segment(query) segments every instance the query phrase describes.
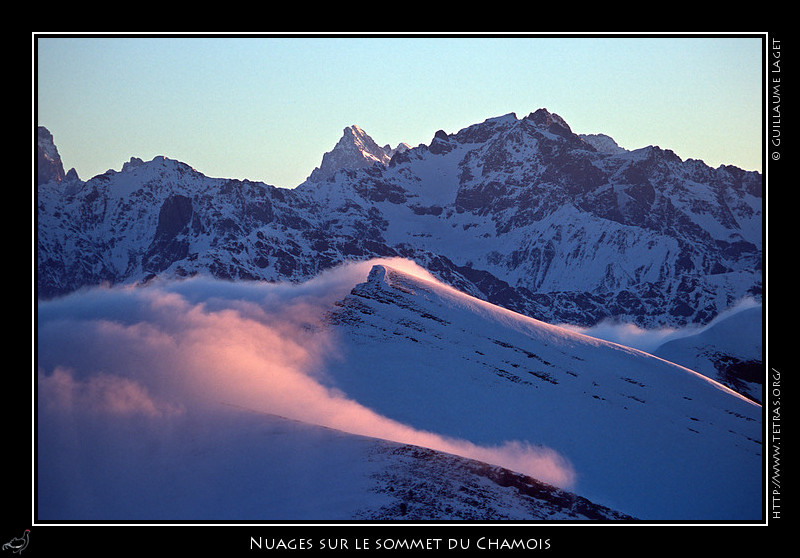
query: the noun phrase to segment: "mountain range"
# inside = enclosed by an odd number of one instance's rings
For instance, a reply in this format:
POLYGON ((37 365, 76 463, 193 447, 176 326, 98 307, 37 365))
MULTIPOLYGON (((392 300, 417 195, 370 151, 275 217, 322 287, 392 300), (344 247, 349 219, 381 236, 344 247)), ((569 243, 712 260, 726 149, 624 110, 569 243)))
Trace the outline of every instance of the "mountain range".
MULTIPOLYGON (((625 152, 610 139, 575 135, 561 118, 541 109, 520 120, 512 115, 487 120, 450 135, 440 130, 429 145, 391 150, 379 147, 355 125, 346 129, 342 139, 304 183, 290 190, 246 180, 209 178, 182 163, 159 156, 147 163, 133 157, 119 172, 111 170, 84 182, 55 169, 61 162, 56 157, 39 175, 55 179, 37 185, 37 295, 44 299, 90 285, 141 282, 154 275, 184 277, 204 272, 225 279, 305 280, 343 261, 392 256, 414 259, 441 279, 475 296, 545 321, 589 325, 612 318, 644 326, 705 324, 742 298, 762 296, 762 175, 724 165, 714 170, 698 160, 681 161, 674 153, 654 146, 625 152)), ((54 151, 46 133, 40 136, 40 154, 54 151)))
MULTIPOLYGON (((629 151, 604 134, 576 135, 559 115, 540 109, 519 120, 514 114, 493 118, 451 134, 437 131, 429 145, 381 147, 357 126, 350 126, 305 182, 290 190, 247 180, 207 177, 184 163, 160 156, 146 162, 137 158, 83 182, 74 170, 65 173, 50 132, 38 128, 37 220, 38 384, 55 401, 76 401, 81 393, 109 414, 108 398, 120 390, 138 402, 117 418, 160 408, 151 397, 167 400, 169 426, 119 438, 104 429, 127 428, 96 414, 71 421, 72 434, 101 432, 114 451, 87 461, 70 445, 40 446, 40 479, 52 488, 74 484, 75 492, 43 491, 38 504, 50 517, 85 516, 90 505, 109 518, 122 516, 111 477, 123 472, 142 499, 126 513, 160 517, 257 514, 308 519, 310 505, 326 517, 748 520, 761 518, 761 418, 762 176, 730 166, 711 167, 655 146, 629 151), (268 359, 270 369, 295 347, 279 377, 253 383, 262 348, 246 362, 211 337, 207 361, 179 351, 184 334, 168 333, 165 317, 150 318, 151 295, 187 319, 200 317, 226 323, 217 336, 239 345, 224 329, 246 317, 261 335, 242 347, 287 347, 268 359), (331 469, 353 491, 350 502, 329 483, 310 504, 305 491, 284 489, 283 509, 268 497, 274 483, 244 499, 245 485, 257 473, 233 456, 266 455, 254 437, 281 448, 288 428, 298 459, 274 465, 292 488, 331 469), (560 325, 588 328, 611 322, 644 328, 695 331, 647 352, 577 333, 560 325), (190 405, 212 376, 216 387, 202 396, 228 405, 219 434, 198 435, 214 415, 190 405), (309 451, 312 438, 372 465, 344 475, 346 461, 319 464, 309 451), (214 481, 219 470, 247 468, 240 484, 224 484, 229 498, 192 490, 214 481), (113 456, 134 455, 145 447, 158 464, 141 477, 113 456), (318 391, 337 395, 312 417, 291 405, 318 391), (177 483, 177 469, 188 456, 207 456, 208 467, 177 483), (271 394, 296 383, 283 373, 299 365, 305 388, 276 399, 271 394), (161 515, 155 492, 169 488, 183 495, 161 515), (162 334, 168 339, 156 352, 169 363, 167 369, 144 349, 162 334), (288 292, 293 304, 265 311, 288 292), (81 478, 109 478, 91 491, 81 478), (744 301, 751 307, 729 316, 729 310, 744 301), (157 469, 161 484, 144 485, 157 469), (318 286, 337 276, 333 291, 318 286), (109 359, 116 351, 126 355, 124 363, 109 359), (139 332, 138 344, 119 344, 139 332), (453 474, 441 481, 441 463, 453 474), (57 470, 51 462, 75 464, 57 470)), ((59 439, 61 408, 42 416, 41 439, 59 439)))

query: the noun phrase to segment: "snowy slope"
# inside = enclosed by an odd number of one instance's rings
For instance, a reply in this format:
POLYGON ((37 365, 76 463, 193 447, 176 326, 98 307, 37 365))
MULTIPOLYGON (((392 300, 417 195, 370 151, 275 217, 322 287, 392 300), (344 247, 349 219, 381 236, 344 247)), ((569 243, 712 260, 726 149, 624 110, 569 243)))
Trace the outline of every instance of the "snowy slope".
POLYGON ((666 342, 653 351, 654 355, 692 369, 718 381, 759 402, 763 402, 763 312, 760 306, 739 311, 715 321, 695 334, 666 342))
POLYGON ((236 408, 222 406, 213 412, 185 413, 160 423, 116 417, 101 422, 76 419, 68 425, 49 423, 44 426, 46 436, 40 440, 37 511, 39 520, 181 521, 186 520, 216 521, 399 520, 619 520, 630 519, 568 492, 502 468, 419 447, 393 443, 236 408), (59 440, 63 437, 86 436, 81 445, 71 445, 59 440))
POLYGON ((226 520, 459 519, 490 520, 627 519, 625 515, 505 467, 517 463, 492 446, 484 448, 395 422, 321 384, 324 362, 337 359, 338 347, 324 332, 324 314, 367 273, 360 269, 345 269, 302 285, 218 282, 201 279, 178 282, 152 281, 147 287, 95 289, 39 304, 37 326, 37 519, 42 520, 226 520))
MULTIPOLYGON (((761 517, 761 407, 699 374, 635 350, 575 334, 483 303, 443 286, 383 267, 375 267, 366 283, 357 287, 330 319, 341 336, 342 362, 328 367, 331 385, 385 416, 413 426, 484 445, 500 444, 510 440, 555 452, 565 467, 565 480, 571 489, 599 503, 645 519, 752 519, 761 517)), ((530 466, 554 472, 544 460, 530 466)))
POLYGON ((572 333, 504 310, 446 287, 409 261, 381 260, 342 267, 300 285, 210 281, 200 278, 178 282, 155 280, 144 287, 95 289, 39 304, 37 325, 38 403, 38 503, 40 518, 306 518, 462 518, 485 519, 637 518, 663 520, 746 520, 760 517, 761 407, 707 378, 639 351, 572 333))

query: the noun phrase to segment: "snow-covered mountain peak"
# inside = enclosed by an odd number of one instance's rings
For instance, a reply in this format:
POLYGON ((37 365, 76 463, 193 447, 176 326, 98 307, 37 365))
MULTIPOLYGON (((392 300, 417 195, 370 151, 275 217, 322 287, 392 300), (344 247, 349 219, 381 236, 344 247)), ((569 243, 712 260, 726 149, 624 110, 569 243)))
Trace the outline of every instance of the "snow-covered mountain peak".
POLYGON ((390 159, 397 153, 403 153, 412 148, 408 143, 400 142, 395 149, 388 144, 383 147, 384 152, 388 155, 390 159))
POLYGON ((618 145, 614 139, 605 134, 580 134, 580 137, 595 148, 599 152, 612 155, 626 153, 626 149, 618 145))
POLYGON ((554 124, 557 124, 569 132, 573 131, 564 119, 556 113, 552 113, 543 107, 527 115, 526 119, 544 127, 549 127, 554 124))
MULTIPOLYGON (((187 176, 189 177, 206 178, 204 175, 186 163, 163 155, 159 155, 148 161, 145 161, 137 157, 131 157, 129 161, 124 163, 120 172, 122 174, 139 174, 143 176, 148 175, 154 178, 159 178, 164 179, 168 176, 177 177, 187 176)), ((105 174, 114 174, 118 171, 110 170, 105 174)))
POLYGON ((342 136, 337 145, 339 148, 346 148, 355 147, 367 154, 374 156, 374 152, 382 153, 382 148, 376 149, 378 146, 367 133, 356 124, 344 128, 342 136))
POLYGON ((324 154, 321 165, 312 172, 308 179, 312 182, 320 182, 328 179, 340 169, 355 169, 372 166, 377 163, 384 165, 389 163, 391 156, 385 149, 381 147, 365 132, 358 126, 354 124, 343 129, 343 135, 331 151, 324 154))
POLYGON ((128 162, 124 163, 122 168, 122 172, 129 172, 136 168, 141 166, 145 164, 143 160, 139 158, 135 157, 131 157, 131 158, 128 162))
POLYGON ((504 115, 499 116, 486 119, 483 124, 511 124, 517 122, 518 120, 515 112, 511 112, 504 115))

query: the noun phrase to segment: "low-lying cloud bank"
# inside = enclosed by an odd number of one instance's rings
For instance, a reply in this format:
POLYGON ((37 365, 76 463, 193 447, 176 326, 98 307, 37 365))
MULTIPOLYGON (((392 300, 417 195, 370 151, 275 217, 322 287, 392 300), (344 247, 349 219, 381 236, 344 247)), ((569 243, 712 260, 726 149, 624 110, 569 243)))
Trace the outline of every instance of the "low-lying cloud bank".
MULTIPOLYGON (((356 284, 365 280, 373 263, 384 263, 433 281, 425 270, 405 260, 383 260, 344 265, 302 285, 223 282, 199 278, 178 282, 156 282, 146 287, 119 287, 88 290, 56 300, 38 303, 37 333, 39 440, 55 440, 57 431, 70 421, 107 426, 114 417, 141 418, 140 428, 167 429, 170 418, 188 413, 212 412, 221 405, 236 406, 357 434, 427 447, 503 466, 561 487, 571 488, 576 476, 569 463, 556 452, 524 442, 511 441, 490 448, 417 430, 386 418, 321 383, 327 361, 338 358, 336 333, 320 321, 333 302, 344 297, 356 284)), ((61 436, 58 443, 70 443, 61 436)))
POLYGON ((558 324, 563 328, 606 341, 616 343, 651 353, 667 342, 699 334, 705 331, 722 321, 742 311, 762 306, 759 302, 750 298, 745 298, 729 309, 721 313, 706 325, 690 325, 680 328, 665 327, 661 328, 645 329, 632 324, 613 321, 605 321, 591 327, 583 327, 566 324, 558 324))

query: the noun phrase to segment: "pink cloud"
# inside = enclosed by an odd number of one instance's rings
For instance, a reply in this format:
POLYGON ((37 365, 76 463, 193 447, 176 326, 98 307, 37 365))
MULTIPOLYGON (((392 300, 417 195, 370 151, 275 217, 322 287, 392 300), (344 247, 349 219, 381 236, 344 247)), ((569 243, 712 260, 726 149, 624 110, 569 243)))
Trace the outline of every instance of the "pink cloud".
POLYGON ((171 405, 159 403, 148 394, 147 390, 132 380, 104 373, 100 373, 83 380, 76 379, 71 371, 62 368, 58 368, 49 375, 45 375, 40 369, 37 379, 39 404, 44 406, 44 410, 51 412, 114 415, 143 415, 153 417, 180 412, 179 408, 171 405))
MULTIPOLYGON (((303 286, 187 282, 174 288, 110 289, 103 294, 108 298, 100 305, 93 298, 93 314, 72 318, 77 313, 40 313, 39 338, 40 363, 53 370, 39 373, 39 402, 49 408, 78 408, 107 413, 163 416, 182 408, 199 410, 220 405, 232 405, 363 435, 427 447, 500 465, 567 488, 576 476, 567 462, 553 451, 515 442, 486 448, 461 440, 448 439, 433 432, 420 431, 383 416, 322 383, 326 361, 338 358, 336 338, 331 330, 319 326, 319 320, 332 301, 341 297, 368 274, 371 262, 364 262, 326 275, 303 286)), ((428 274, 413 263, 405 263, 403 268, 425 278, 428 274)))

